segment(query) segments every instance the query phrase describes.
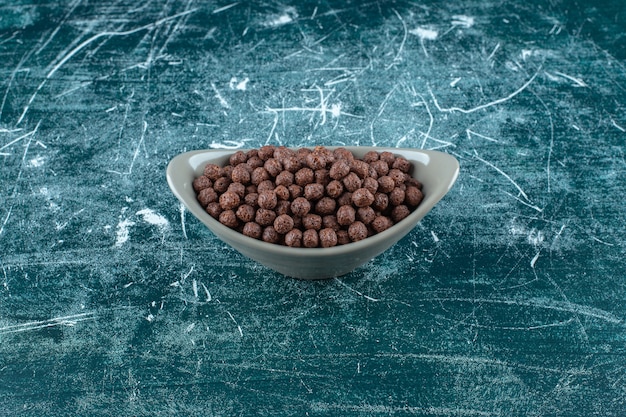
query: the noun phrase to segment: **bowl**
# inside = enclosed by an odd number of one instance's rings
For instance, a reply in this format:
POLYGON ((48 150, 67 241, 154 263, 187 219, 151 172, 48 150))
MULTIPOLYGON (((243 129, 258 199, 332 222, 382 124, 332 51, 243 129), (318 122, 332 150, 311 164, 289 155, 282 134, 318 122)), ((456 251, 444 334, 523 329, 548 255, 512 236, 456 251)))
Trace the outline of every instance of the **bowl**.
MULTIPOLYGON (((168 165, 166 174, 168 183, 173 193, 187 209, 191 213, 204 224, 221 240, 245 256, 252 259, 269 268, 286 276, 301 279, 322 279, 342 276, 361 266, 391 247, 413 229, 419 222, 441 199, 452 187, 459 173, 459 162, 452 156, 444 152, 403 148, 369 147, 359 146, 355 147, 343 146, 359 158, 369 151, 388 151, 398 156, 402 156, 414 164, 412 175, 422 183, 424 198, 418 207, 406 218, 384 231, 359 241, 328 248, 296 248, 261 241, 244 235, 222 224, 208 214, 198 202, 192 184, 193 180, 203 173, 204 166, 210 162, 224 167, 235 150, 200 150, 183 153, 174 157, 168 165)), ((337 147, 327 146, 331 151, 337 147)))

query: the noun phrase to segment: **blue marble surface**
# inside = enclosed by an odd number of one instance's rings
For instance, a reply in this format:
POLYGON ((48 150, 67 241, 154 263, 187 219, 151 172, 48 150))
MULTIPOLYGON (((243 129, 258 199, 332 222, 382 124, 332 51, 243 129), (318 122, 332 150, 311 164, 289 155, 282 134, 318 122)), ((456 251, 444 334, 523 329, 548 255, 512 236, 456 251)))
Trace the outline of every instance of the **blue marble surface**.
POLYGON ((82 0, 50 2, 0 1, 0 416, 242 415, 621 416, 626 414, 626 269, 625 265, 626 5, 621 1, 389 1, 261 2, 82 0), (265 145, 371 145, 445 150, 459 159, 462 173, 452 191, 404 240, 363 267, 340 279, 312 282, 287 279, 247 259, 223 244, 182 208, 166 186, 165 169, 172 156, 193 149, 257 147, 265 145))

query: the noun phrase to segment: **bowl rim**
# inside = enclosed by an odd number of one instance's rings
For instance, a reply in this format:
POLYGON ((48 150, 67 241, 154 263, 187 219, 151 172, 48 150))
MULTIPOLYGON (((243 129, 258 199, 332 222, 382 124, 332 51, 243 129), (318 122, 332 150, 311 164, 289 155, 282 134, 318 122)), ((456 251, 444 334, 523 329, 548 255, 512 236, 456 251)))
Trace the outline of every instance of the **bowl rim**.
MULTIPOLYGON (((247 151, 254 148, 220 149, 204 149, 184 152, 171 159, 167 167, 166 174, 169 187, 178 200, 199 220, 203 223, 219 238, 223 237, 231 241, 236 241, 246 245, 248 249, 269 252, 274 255, 300 258, 313 256, 340 255, 354 253, 374 245, 381 244, 395 237, 399 240, 412 230, 420 221, 452 187, 459 175, 459 163, 457 159, 448 153, 432 150, 426 150, 414 148, 407 148, 364 146, 323 146, 328 149, 344 148, 352 152, 356 150, 363 152, 371 150, 381 152, 388 151, 397 155, 403 153, 421 154, 427 162, 422 165, 428 165, 433 159, 437 160, 445 159, 450 165, 450 178, 442 178, 448 181, 448 185, 433 193, 424 193, 424 199, 406 218, 383 231, 359 241, 326 248, 318 247, 314 248, 292 247, 267 242, 247 236, 222 224, 207 213, 195 198, 191 199, 181 193, 181 189, 191 188, 191 192, 195 196, 195 190, 191 187, 194 177, 187 179, 189 185, 185 188, 185 179, 179 180, 182 175, 175 172, 183 167, 197 174, 196 169, 191 165, 190 158, 207 155, 199 165, 203 166, 213 160, 222 158, 238 151, 247 151), (210 154, 219 154, 211 159, 210 154)), ((314 146, 288 147, 292 149, 306 148, 313 149, 314 146)), ((414 165, 417 160, 413 158, 414 165)))

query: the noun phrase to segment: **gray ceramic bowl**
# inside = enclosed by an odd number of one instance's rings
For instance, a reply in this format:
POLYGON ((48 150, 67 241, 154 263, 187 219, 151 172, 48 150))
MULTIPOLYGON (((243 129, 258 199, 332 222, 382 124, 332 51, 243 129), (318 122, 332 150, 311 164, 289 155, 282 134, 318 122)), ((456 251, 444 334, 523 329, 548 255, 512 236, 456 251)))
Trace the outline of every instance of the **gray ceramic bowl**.
POLYGON ((184 153, 173 158, 167 167, 167 181, 173 193, 191 213, 203 223, 220 239, 244 255, 286 276, 303 279, 322 279, 340 276, 348 273, 385 251, 412 230, 418 223, 451 188, 459 174, 459 164, 455 158, 442 152, 400 148, 366 147, 344 147, 360 158, 368 151, 387 151, 403 156, 414 164, 413 176, 423 184, 424 198, 420 205, 406 218, 385 231, 360 241, 330 248, 294 248, 265 242, 248 237, 223 225, 206 213, 197 200, 192 185, 193 180, 203 172, 204 166, 208 163, 215 163, 223 167, 234 150, 203 150, 184 153))

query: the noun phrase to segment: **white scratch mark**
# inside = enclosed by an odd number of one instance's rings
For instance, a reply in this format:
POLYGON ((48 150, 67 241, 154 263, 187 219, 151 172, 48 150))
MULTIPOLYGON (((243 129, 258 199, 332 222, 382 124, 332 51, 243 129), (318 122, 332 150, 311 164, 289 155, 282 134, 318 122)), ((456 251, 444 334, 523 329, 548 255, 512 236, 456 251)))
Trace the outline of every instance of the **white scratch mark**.
POLYGON ((182 232, 185 239, 188 239, 186 231, 186 223, 185 219, 186 215, 186 210, 185 205, 181 203, 180 206, 180 217, 182 232))
POLYGON ((230 316, 230 317, 232 320, 237 326, 238 330, 240 334, 240 336, 244 337, 243 336, 242 328, 241 327, 235 319, 233 315, 228 311, 225 312, 230 316))
POLYGON ((458 82, 463 78, 460 77, 455 78, 450 84, 450 87, 454 88, 458 82))
POLYGON ((211 86, 214 92, 214 97, 217 98, 221 106, 227 109, 230 109, 231 107, 228 103, 223 97, 217 88, 214 82, 211 82, 211 86))
POLYGON ((579 87, 588 87, 588 85, 582 80, 569 75, 558 71, 554 71, 554 73, 562 77, 572 81, 574 82, 574 86, 579 87))
POLYGON ((402 58, 402 54, 406 41, 407 37, 407 33, 408 33, 406 24, 404 20, 398 12, 394 9, 392 9, 401 23, 403 28, 403 38, 397 53, 393 61, 394 63, 400 61, 402 58))
POLYGON ((538 251, 535 256, 534 256, 530 262, 530 267, 534 269, 536 263, 539 258, 540 254, 540 251, 538 251))
POLYGON ((487 60, 489 61, 493 58, 495 54, 498 50, 500 47, 500 43, 497 43, 490 55, 488 56, 487 60))
POLYGON ((377 299, 376 299, 360 292, 349 286, 336 277, 335 281, 342 285, 344 287, 355 293, 360 296, 368 300, 373 302, 377 302, 381 300, 377 299))
POLYGON ((40 321, 33 321, 21 324, 5 326, 0 328, 0 335, 36 330, 56 326, 73 326, 80 322, 88 320, 95 320, 95 313, 91 312, 87 312, 78 314, 52 318, 52 319, 40 321))
POLYGON ((466 132, 469 140, 470 139, 471 141, 472 136, 476 136, 492 142, 498 143, 500 142, 496 139, 480 134, 469 129, 466 129, 466 132))
POLYGON ((431 231, 431 235, 432 237, 434 242, 437 243, 441 240, 437 236, 434 231, 431 231))
POLYGON ((201 282, 201 284, 205 292, 206 298, 206 302, 210 302, 212 299, 212 297, 208 289, 205 285, 205 284, 201 282))
POLYGON ((198 288, 197 281, 198 280, 194 279, 192 281, 192 288, 194 296, 194 298, 198 299, 198 288))
POLYGON ((500 104, 507 101, 511 99, 526 89, 534 80, 538 74, 537 72, 519 88, 512 93, 507 96, 482 105, 477 106, 473 108, 467 109, 460 108, 458 107, 442 108, 439 104, 430 87, 428 87, 429 92, 434 103, 438 110, 442 112, 458 112, 466 114, 472 113, 495 105, 500 104))
POLYGON ((132 172, 134 165, 135 162, 139 154, 140 149, 144 141, 145 135, 145 133, 147 129, 147 123, 144 119, 143 123, 141 136, 134 153, 127 173, 129 176, 132 172))
POLYGON ((615 246, 614 244, 604 241, 594 236, 591 236, 591 237, 593 240, 608 246, 615 246))
POLYGON ((518 189, 519 193, 523 196, 526 201, 530 202, 529 198, 520 186, 507 174, 499 168, 494 165, 491 163, 481 158, 477 155, 474 155, 475 158, 492 168, 502 175, 508 180, 518 189))
MULTIPOLYGON (((27 138, 35 134, 37 131, 41 122, 42 121, 40 121, 35 128, 31 131, 20 136, 9 142, 1 147, 0 146, 0 151, 5 149, 10 146, 18 142, 23 139, 27 138)), ((21 130, 20 128, 18 131, 21 130)))
POLYGON ((623 127, 617 124, 613 118, 610 119, 614 127, 615 127, 619 130, 623 132, 626 132, 626 129, 623 127))
POLYGON ((471 28, 475 23, 475 18, 471 16, 461 15, 453 15, 452 18, 452 25, 455 26, 461 26, 465 28, 471 28))
POLYGON ((124 219, 124 220, 119 222, 117 226, 116 237, 115 247, 121 247, 124 243, 128 241, 129 237, 129 228, 136 223, 128 219, 124 219))
POLYGON ((213 10, 212 14, 217 14, 227 10, 238 5, 239 3, 240 2, 236 2, 213 10))

